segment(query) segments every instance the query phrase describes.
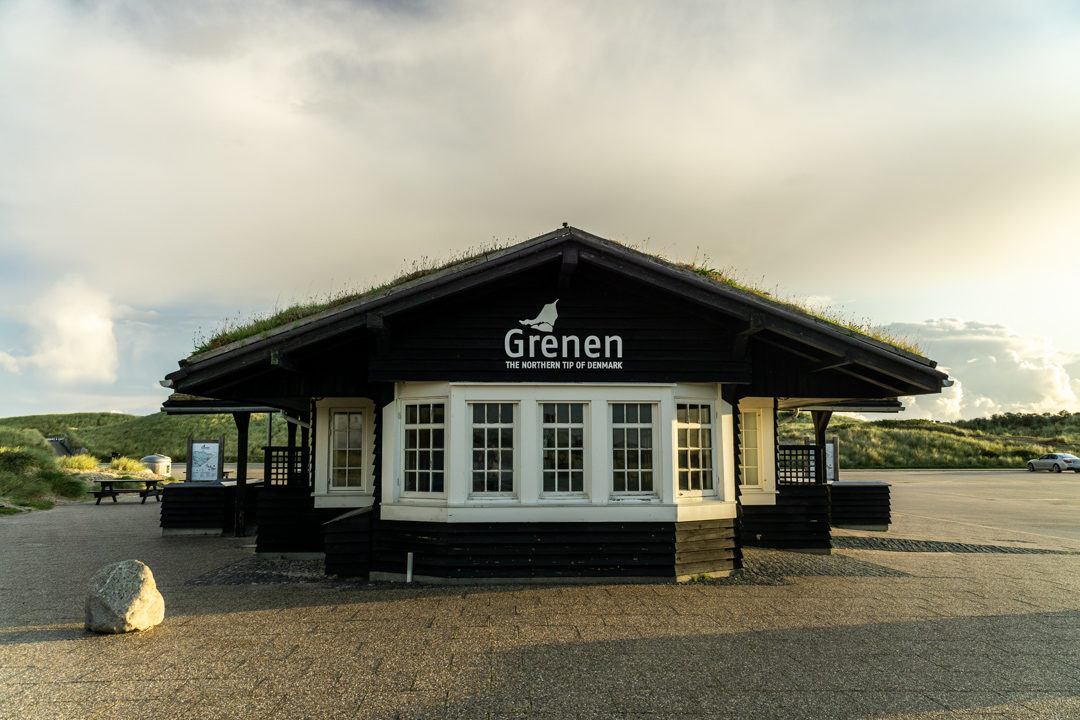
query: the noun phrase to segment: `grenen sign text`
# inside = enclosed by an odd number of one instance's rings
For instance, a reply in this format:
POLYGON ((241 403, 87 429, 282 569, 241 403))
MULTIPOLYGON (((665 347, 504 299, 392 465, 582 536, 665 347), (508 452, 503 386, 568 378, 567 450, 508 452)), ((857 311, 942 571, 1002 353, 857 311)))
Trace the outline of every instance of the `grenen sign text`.
POLYGON ((514 328, 507 331, 504 337, 504 351, 509 360, 505 363, 508 369, 622 369, 623 342, 620 335, 609 335, 602 338, 596 335, 589 335, 583 338, 576 335, 552 335, 526 334, 522 329, 514 328))

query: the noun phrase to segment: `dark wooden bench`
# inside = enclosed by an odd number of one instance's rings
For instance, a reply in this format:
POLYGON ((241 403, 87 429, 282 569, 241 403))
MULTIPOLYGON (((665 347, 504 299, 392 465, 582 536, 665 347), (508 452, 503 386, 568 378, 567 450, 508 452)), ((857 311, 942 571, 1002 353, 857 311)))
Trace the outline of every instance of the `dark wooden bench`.
POLYGON ((161 481, 154 479, 136 481, 129 479, 115 479, 111 480, 99 480, 100 489, 92 492, 96 499, 95 505, 100 504, 102 497, 111 497, 115 504, 119 494, 139 493, 143 505, 147 498, 153 495, 160 503, 162 490, 159 486, 161 481), (115 484, 122 482, 144 482, 144 488, 115 488, 115 484))

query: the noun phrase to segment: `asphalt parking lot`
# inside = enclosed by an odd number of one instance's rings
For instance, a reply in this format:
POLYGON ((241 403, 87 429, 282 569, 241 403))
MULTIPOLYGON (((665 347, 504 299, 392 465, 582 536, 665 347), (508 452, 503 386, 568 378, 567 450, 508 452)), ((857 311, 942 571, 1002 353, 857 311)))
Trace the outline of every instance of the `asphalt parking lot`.
POLYGON ((875 473, 894 486, 894 523, 888 533, 838 531, 835 553, 827 557, 749 550, 743 576, 715 583, 623 585, 430 587, 325 581, 314 561, 267 561, 254 558, 251 539, 160 537, 156 506, 128 498, 116 503, 75 505, 0 519, 0 718, 796 718, 1080 718, 1080 537, 1076 525, 1080 483, 1072 474, 875 473), (151 566, 166 601, 166 620, 152 631, 120 636, 94 636, 81 629, 84 583, 100 565, 130 556, 151 566))

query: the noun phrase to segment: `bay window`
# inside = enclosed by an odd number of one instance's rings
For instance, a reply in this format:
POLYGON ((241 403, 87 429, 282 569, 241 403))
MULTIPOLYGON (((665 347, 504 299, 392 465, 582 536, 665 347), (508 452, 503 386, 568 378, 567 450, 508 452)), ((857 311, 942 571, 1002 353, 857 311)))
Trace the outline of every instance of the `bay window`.
MULTIPOLYGON (((527 522, 617 518, 675 517, 690 520, 732 516, 734 512, 734 478, 740 460, 734 449, 732 408, 721 401, 716 384, 577 385, 405 382, 396 386, 397 400, 383 409, 382 498, 383 518, 457 522, 527 522), (613 506, 606 516, 603 507, 613 506)), ((346 432, 341 449, 345 481, 352 477, 352 448, 346 432)), ((371 419, 346 415, 335 421, 345 427, 371 419)))

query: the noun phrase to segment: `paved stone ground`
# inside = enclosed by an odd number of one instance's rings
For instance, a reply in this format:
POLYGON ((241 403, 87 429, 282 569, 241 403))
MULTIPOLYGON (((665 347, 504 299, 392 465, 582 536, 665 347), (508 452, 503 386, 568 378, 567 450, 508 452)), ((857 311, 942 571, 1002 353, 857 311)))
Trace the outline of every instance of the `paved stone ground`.
POLYGON ((623 718, 889 718, 1080 718, 1080 559, 1078 543, 1052 538, 1013 540, 999 528, 948 526, 899 515, 886 535, 840 531, 842 548, 829 557, 765 551, 748 552, 748 572, 737 579, 688 584, 430 587, 322 581, 316 563, 255 561, 250 539, 160 537, 156 507, 128 499, 100 506, 82 504, 0 519, 0 718, 623 718), (130 557, 148 562, 166 599, 166 621, 148 632, 119 636, 94 636, 82 630, 83 587, 101 564, 130 557), (1060 552, 972 552, 959 545, 1060 552))

